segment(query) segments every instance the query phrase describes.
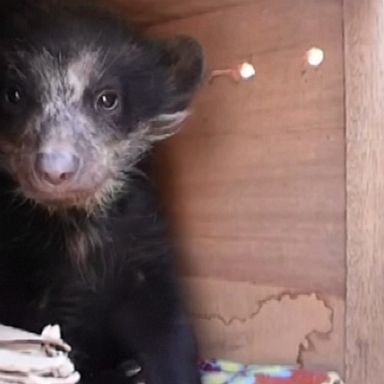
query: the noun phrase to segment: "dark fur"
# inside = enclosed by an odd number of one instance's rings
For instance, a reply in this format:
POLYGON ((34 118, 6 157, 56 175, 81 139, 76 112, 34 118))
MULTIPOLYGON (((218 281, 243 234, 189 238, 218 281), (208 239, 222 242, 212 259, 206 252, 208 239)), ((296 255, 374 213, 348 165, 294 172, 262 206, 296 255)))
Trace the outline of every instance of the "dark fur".
POLYGON ((197 44, 187 38, 168 41, 150 40, 136 33, 125 21, 96 8, 61 1, 3 1, 0 19, 0 294, 0 322, 39 333, 46 324, 60 324, 63 336, 73 347, 72 357, 85 382, 106 384, 126 381, 121 364, 130 359, 136 359, 144 369, 144 378, 148 384, 195 384, 199 382, 194 338, 184 313, 174 272, 172 247, 151 186, 137 164, 153 142, 173 133, 200 80, 202 71, 201 54, 197 44), (81 156, 83 166, 75 180, 64 186, 47 186, 34 173, 34 159, 43 145, 52 147, 63 144, 81 156), (61 75, 75 56, 97 47, 99 60, 85 69, 90 79, 80 97, 71 99, 76 90, 61 75), (93 96, 96 88, 105 84, 118 88, 121 99, 119 109, 112 115, 101 115, 94 111, 93 96), (4 99, 10 83, 22 87, 25 97, 15 110, 4 99), (109 178, 99 176, 103 166, 109 178), (56 81, 55 90, 47 89, 56 81), (62 135, 65 128, 70 133, 62 135), (125 141, 130 145, 120 146, 125 141))

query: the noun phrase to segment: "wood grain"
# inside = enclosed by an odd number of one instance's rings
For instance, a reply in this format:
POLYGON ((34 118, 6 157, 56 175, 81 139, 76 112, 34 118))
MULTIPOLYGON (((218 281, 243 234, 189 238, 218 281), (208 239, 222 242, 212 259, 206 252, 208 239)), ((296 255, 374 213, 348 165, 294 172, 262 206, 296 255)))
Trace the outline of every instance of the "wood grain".
POLYGON ((238 282, 196 277, 183 278, 186 288, 186 294, 198 333, 198 340, 204 357, 218 357, 251 363, 274 363, 289 364, 303 363, 307 366, 322 369, 342 370, 344 358, 342 330, 344 319, 344 301, 327 295, 304 294, 276 286, 264 286, 260 284, 252 284, 246 281, 238 282))
POLYGON ((291 0, 268 0, 244 7, 205 15, 167 24, 151 30, 158 34, 173 34, 181 31, 194 35, 204 44, 209 67, 214 68, 236 64, 251 56, 258 72, 255 80, 236 85, 229 79, 220 79, 205 87, 196 102, 194 115, 178 136, 164 145, 158 159, 161 164, 158 170, 168 206, 185 253, 184 274, 231 280, 241 280, 330 293, 343 297, 345 285, 345 183, 342 30, 341 1, 291 0), (326 60, 319 70, 310 69, 304 62, 304 54, 313 44, 325 49, 326 60))
POLYGON ((253 0, 174 0, 111 0, 109 3, 121 9, 134 21, 143 26, 149 26, 179 19, 187 18, 192 16, 230 7, 234 7, 252 2, 253 0))
POLYGON ((346 322, 347 340, 346 357, 347 379, 348 384, 358 384, 362 383, 382 384, 384 375, 384 362, 383 358, 384 346, 384 261, 383 253, 384 243, 384 133, 383 125, 384 117, 384 45, 384 2, 377 0, 353 1, 345 1, 345 36, 347 134, 347 199, 348 225, 347 262, 348 266, 347 287, 347 315, 346 322))
POLYGON ((260 0, 248 5, 223 9, 150 28, 150 32, 159 35, 186 33, 196 37, 204 44, 208 68, 224 68, 248 60, 254 63, 257 73, 255 80, 238 84, 222 77, 204 87, 195 104, 195 113, 179 135, 162 147, 155 159, 163 194, 183 256, 179 263, 186 280, 193 283, 188 285, 190 308, 195 317, 203 357, 223 357, 246 362, 303 363, 310 366, 343 370, 345 273, 345 152, 342 0, 260 0), (325 63, 317 69, 309 67, 304 60, 305 51, 313 46, 318 46, 325 50, 325 63), (276 298, 299 294, 297 298, 275 303, 276 298), (268 303, 260 313, 260 303, 268 303))

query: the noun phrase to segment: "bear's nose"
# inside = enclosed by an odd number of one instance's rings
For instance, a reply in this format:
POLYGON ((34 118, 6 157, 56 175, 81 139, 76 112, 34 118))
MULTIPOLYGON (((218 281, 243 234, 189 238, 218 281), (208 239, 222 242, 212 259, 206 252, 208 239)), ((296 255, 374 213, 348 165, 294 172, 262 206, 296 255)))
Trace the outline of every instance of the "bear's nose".
POLYGON ((78 171, 80 162, 77 156, 69 152, 43 152, 37 154, 35 168, 38 175, 42 180, 49 183, 53 185, 59 185, 71 180, 75 175, 78 171))

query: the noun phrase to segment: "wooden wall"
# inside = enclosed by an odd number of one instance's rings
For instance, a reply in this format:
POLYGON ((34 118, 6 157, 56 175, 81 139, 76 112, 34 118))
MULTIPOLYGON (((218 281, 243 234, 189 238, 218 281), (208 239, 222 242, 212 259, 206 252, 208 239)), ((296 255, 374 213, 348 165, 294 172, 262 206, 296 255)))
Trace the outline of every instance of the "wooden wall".
POLYGON ((144 27, 175 20, 176 19, 184 19, 192 16, 206 13, 221 9, 221 10, 230 7, 239 6, 256 1, 254 0, 110 0, 110 2, 121 9, 137 22, 144 27))
POLYGON ((237 84, 226 78, 220 78, 204 87, 195 104, 195 113, 180 134, 162 147, 156 158, 157 171, 176 235, 180 240, 182 257, 180 263, 190 307, 198 332, 203 357, 228 358, 245 362, 303 363, 312 366, 343 370, 345 283, 345 162, 342 0, 256 0, 239 5, 192 16, 151 27, 150 32, 159 35, 169 35, 180 32, 195 36, 204 44, 209 68, 223 68, 251 59, 258 73, 254 80, 237 84), (325 50, 325 63, 317 69, 307 66, 303 55, 311 46, 318 46, 325 50))
POLYGON ((346 354, 347 384, 383 384, 384 368, 383 354, 384 350, 384 260, 383 256, 384 242, 384 185, 383 181, 384 167, 384 114, 383 110, 384 100, 383 94, 384 86, 384 3, 380 0, 370 0, 364 1, 350 0, 345 2, 345 37, 347 137, 348 142, 347 149, 348 158, 347 167, 348 174, 347 181, 348 237, 347 260, 348 265, 347 288, 347 305, 346 328, 347 333, 346 354))

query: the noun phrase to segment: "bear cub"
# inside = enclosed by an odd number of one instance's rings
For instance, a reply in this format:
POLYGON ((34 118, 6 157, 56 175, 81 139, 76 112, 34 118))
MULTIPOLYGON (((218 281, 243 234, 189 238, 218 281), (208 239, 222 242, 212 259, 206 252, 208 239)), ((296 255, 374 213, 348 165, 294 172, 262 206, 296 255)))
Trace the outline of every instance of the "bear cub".
POLYGON ((0 9, 0 323, 39 333, 48 324, 60 324, 64 338, 73 348, 71 357, 82 376, 82 383, 114 384, 142 380, 149 384, 198 384, 200 380, 196 364, 196 344, 181 299, 173 264, 174 252, 156 196, 143 165, 153 144, 174 134, 182 121, 187 117, 189 104, 202 79, 203 61, 201 46, 192 38, 180 36, 169 39, 154 39, 141 34, 122 17, 103 6, 73 0, 4 0, 0 9), (130 378, 132 364, 137 364, 142 371, 138 377, 130 378))

